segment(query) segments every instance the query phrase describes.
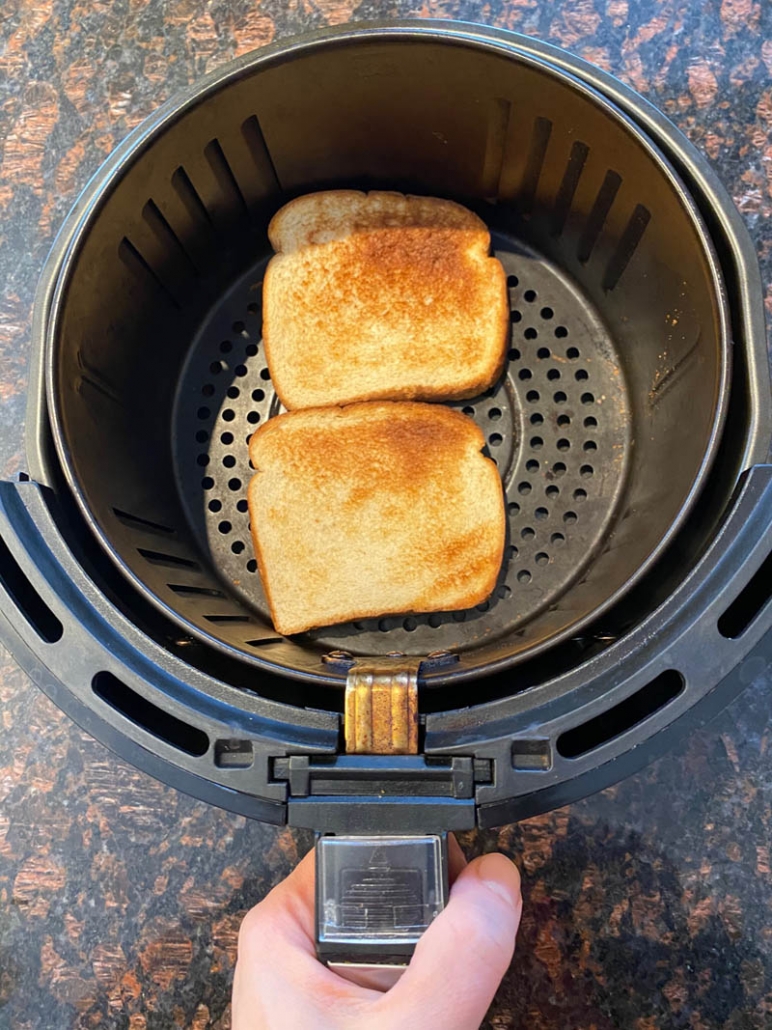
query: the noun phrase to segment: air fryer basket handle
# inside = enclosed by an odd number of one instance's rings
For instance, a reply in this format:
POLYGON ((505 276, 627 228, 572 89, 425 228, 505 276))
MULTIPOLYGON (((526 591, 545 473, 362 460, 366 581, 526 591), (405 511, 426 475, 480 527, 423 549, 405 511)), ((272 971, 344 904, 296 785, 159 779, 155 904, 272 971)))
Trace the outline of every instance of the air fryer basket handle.
POLYGON ((447 903, 448 888, 447 833, 420 836, 374 835, 319 836, 316 847, 316 939, 318 957, 340 975, 365 987, 386 989, 394 984, 406 967, 421 935, 447 903))

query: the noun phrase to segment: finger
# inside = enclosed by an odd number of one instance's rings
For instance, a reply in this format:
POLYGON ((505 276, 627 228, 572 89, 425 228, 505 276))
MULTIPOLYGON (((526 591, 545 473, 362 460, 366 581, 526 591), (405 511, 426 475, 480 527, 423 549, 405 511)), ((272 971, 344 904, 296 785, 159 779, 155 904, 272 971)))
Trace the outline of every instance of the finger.
POLYGON ((384 1010, 395 1017, 395 1024, 406 1030, 425 1026, 425 1013, 431 1010, 433 1024, 447 1030, 467 1030, 480 1024, 511 961, 522 908, 519 873, 513 863, 502 855, 489 854, 475 860, 462 871, 452 889, 448 906, 433 922, 419 942, 409 967, 401 979, 383 999, 384 1010))
POLYGON ((448 840, 449 880, 452 885, 466 866, 467 862, 465 855, 454 834, 448 833, 448 840))

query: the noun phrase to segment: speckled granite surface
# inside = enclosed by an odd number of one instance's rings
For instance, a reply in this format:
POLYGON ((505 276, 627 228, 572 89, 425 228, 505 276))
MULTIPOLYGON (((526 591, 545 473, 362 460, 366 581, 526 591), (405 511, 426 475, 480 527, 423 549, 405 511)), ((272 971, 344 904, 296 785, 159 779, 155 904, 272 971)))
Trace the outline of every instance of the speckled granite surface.
MULTIPOLYGON (((619 75, 663 108, 711 158, 746 219, 757 245, 766 283, 772 282, 772 5, 760 0, 492 0, 488 3, 324 0, 2 0, 0 24, 0 475, 22 469, 22 428, 32 292, 48 247, 67 210, 88 177, 125 133, 173 91, 236 54, 305 28, 355 19, 416 15, 470 19, 517 29, 558 43, 619 75)), ((710 1030, 772 1027, 772 759, 768 753, 772 679, 757 683, 708 729, 645 772, 594 798, 494 834, 465 836, 468 852, 500 847, 512 854, 524 871, 526 910, 516 960, 489 1015, 487 1027, 570 1030, 710 1030)), ((4 655, 0 660, 0 1027, 48 1030, 71 1027, 226 1029, 238 921, 310 844, 310 838, 252 823, 185 798, 119 761, 69 723, 4 655)))

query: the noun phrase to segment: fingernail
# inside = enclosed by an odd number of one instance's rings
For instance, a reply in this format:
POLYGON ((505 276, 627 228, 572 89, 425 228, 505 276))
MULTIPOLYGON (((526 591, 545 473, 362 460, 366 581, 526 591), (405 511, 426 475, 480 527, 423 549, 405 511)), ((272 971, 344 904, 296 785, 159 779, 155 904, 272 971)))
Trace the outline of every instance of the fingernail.
POLYGON ((519 877, 515 867, 508 858, 500 854, 490 854, 483 857, 478 868, 478 874, 481 881, 488 889, 514 908, 518 908, 520 900, 519 877))

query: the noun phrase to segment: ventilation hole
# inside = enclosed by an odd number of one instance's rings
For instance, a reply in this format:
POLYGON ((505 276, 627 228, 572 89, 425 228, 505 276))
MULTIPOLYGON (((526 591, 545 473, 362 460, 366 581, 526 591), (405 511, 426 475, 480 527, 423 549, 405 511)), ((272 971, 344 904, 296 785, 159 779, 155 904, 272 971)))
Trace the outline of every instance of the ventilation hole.
POLYGON ((568 524, 572 524, 576 523, 578 517, 576 513, 572 511, 568 511, 564 513, 563 519, 564 523, 568 524))
POLYGON ((257 411, 252 411, 248 413, 247 418, 248 423, 253 424, 257 424, 260 420, 260 415, 257 411))
POLYGON ((772 591, 772 554, 770 554, 735 599, 718 619, 717 627, 722 636, 729 639, 737 639, 746 631, 768 602, 772 591))
POLYGON ((240 479, 236 478, 229 479, 228 485, 229 489, 234 492, 241 489, 242 483, 240 479))
POLYGON ((522 313, 516 309, 512 309, 510 313, 510 319, 512 323, 519 323, 522 319, 522 313))
POLYGON ((231 551, 235 554, 241 554, 245 550, 245 546, 244 542, 239 540, 240 541, 234 541, 231 546, 231 551))
POLYGON ((584 419, 583 424, 585 428, 593 428, 597 427, 598 423, 597 419, 593 416, 589 416, 584 419))
POLYGON ((561 427, 567 426, 571 424, 571 418, 566 414, 560 414, 557 419, 557 425, 561 427))
POLYGON ((213 396, 215 392, 215 388, 213 384, 205 384, 202 388, 202 393, 205 397, 209 397, 213 396))
POLYGON ((208 508, 211 512, 215 513, 219 512, 222 508, 222 502, 218 499, 212 499, 208 504, 208 508))
POLYGON ((546 496, 551 499, 557 497, 560 492, 559 486, 552 484, 546 487, 545 492, 546 496))
POLYGON ((461 623, 466 621, 467 613, 463 610, 458 611, 453 611, 452 616, 453 621, 461 623))
POLYGON ((152 564, 174 568, 184 568, 194 570, 199 570, 200 566, 195 561, 171 554, 142 548, 137 548, 138 553, 149 562, 152 564))
POLYGON ((226 595, 220 590, 210 588, 194 586, 186 584, 179 584, 167 583, 168 588, 178 595, 184 597, 206 597, 225 598, 226 595))
POLYGON ((246 328, 245 323, 241 321, 235 321, 232 326, 232 331, 239 335, 244 333, 246 328))
POLYGON ((232 531, 232 526, 231 522, 227 520, 222 520, 218 525, 218 531, 223 535, 227 534, 232 531))
POLYGON ((236 464, 236 460, 235 456, 228 454, 223 457, 222 462, 223 466, 227 468, 233 468, 236 464))
POLYGON ((209 368, 210 372, 215 375, 220 373, 224 367, 224 363, 221 361, 212 362, 209 368))
POLYGON ((378 630, 382 632, 388 632, 392 627, 391 620, 385 618, 378 621, 378 630))
POLYGON ((235 386, 231 386, 226 390, 227 396, 231 399, 235 399, 239 397, 240 393, 239 388, 235 386))
POLYGON ((251 617, 247 615, 213 614, 211 615, 205 615, 204 618, 211 623, 218 624, 251 623, 252 621, 251 617))
POLYGON ((235 367, 234 371, 236 376, 242 377, 246 376, 248 371, 246 365, 240 364, 235 367))
POLYGON ((247 307, 247 312, 251 315, 255 315, 259 314, 260 309, 258 303, 250 303, 247 307))
POLYGON ((553 474, 557 477, 561 477, 565 474, 566 470, 566 465, 562 462, 556 462, 552 467, 553 474))
POLYGON ((562 391, 558 391, 553 395, 553 399, 556 404, 566 403, 567 399, 566 393, 562 391))
POLYGON ((508 509, 511 514, 516 514, 520 512, 520 505, 517 501, 512 501, 508 503, 508 509))
POLYGON ((205 443, 209 437, 209 433, 205 430, 201 430, 196 433, 195 439, 199 443, 205 443))
POLYGON ((541 425, 544 421, 544 416, 540 413, 536 412, 530 416, 530 423, 535 426, 541 425))
POLYGON ((265 392, 261 389, 256 389, 252 391, 252 400, 256 402, 262 401, 265 397, 265 392))
POLYGON ((576 371, 575 376, 576 381, 579 382, 585 381, 589 379, 589 373, 584 369, 580 369, 576 371))
POLYGON ((466 406, 462 409, 462 413, 470 417, 473 417, 475 413, 475 409, 471 406, 466 406))
POLYGON ((233 443, 234 438, 232 432, 226 431, 221 434, 220 438, 220 442, 227 446, 233 443))
POLYGON ((96 673, 92 681, 92 691, 109 706, 153 736, 190 755, 201 757, 209 750, 209 738, 203 731, 179 719, 151 702, 129 687, 110 672, 96 673))
POLYGON ((232 421, 235 417, 235 412, 231 409, 223 409, 222 416, 223 420, 227 422, 232 421))
POLYGON ((578 348, 572 346, 567 349, 566 353, 566 357, 571 360, 577 360, 580 356, 580 352, 578 348))
POLYGON ((269 369, 266 367, 261 370, 260 375, 261 379, 265 381, 269 381, 271 377, 269 369))
POLYGON ((562 325, 560 325, 555 328, 554 334, 556 338, 563 338, 567 337, 568 333, 568 329, 562 325))
POLYGON ((666 670, 619 704, 559 736, 555 746, 563 758, 577 758, 619 736, 654 714, 677 697, 683 690, 685 682, 681 674, 674 670, 666 670))
POLYGON ((537 352, 537 357, 540 359, 549 359, 551 356, 551 352, 549 348, 545 347, 540 347, 537 352))
POLYGON ((573 491, 573 500, 580 502, 586 500, 587 496, 587 491, 581 488, 579 488, 573 491))
POLYGON ((571 445, 570 441, 566 438, 561 438, 557 441, 556 446, 559 451, 564 452, 569 450, 571 445))
POLYGON ((587 464, 585 464, 580 467, 580 475, 584 478, 591 478, 594 474, 594 466, 587 464))
POLYGON ((513 274, 507 276, 507 287, 512 288, 519 286, 519 280, 517 276, 513 274))
POLYGON ((524 527, 521 531, 521 538, 524 540, 532 540, 535 536, 535 530, 531 527, 524 527))
POLYGON ((530 483, 524 481, 518 484, 518 492, 522 495, 527 495, 531 492, 532 488, 530 483))
POLYGON ((549 561, 549 555, 545 552, 538 552, 535 556, 535 561, 537 565, 542 566, 547 565, 549 561))
POLYGON ((489 436, 488 441, 491 446, 500 446, 503 441, 503 435, 496 433, 494 433, 489 436))
POLYGON ((534 327, 530 327, 525 329, 523 335, 526 340, 532 340, 538 338, 538 332, 534 327))
POLYGON ((489 410, 488 415, 489 419, 496 421, 502 418, 502 411, 498 408, 493 408, 489 410))
POLYGON ((233 346, 231 340, 224 340, 220 343, 219 348, 222 353, 228 353, 232 350, 233 346))
POLYGON ((63 637, 63 627, 61 622, 32 585, 5 542, 0 537, 0 580, 17 608, 19 608, 30 626, 45 643, 54 644, 63 637))
POLYGON ((530 303, 536 300, 537 296, 536 292, 530 288, 529 290, 525 291, 523 295, 525 300, 530 303))
POLYGON ((213 477, 205 476, 201 481, 201 487, 205 490, 209 490, 213 488, 215 484, 213 477))
POLYGON ((506 584, 502 584, 497 587, 496 592, 496 596, 500 599, 504 600, 511 596, 512 590, 506 584))
POLYGON ((211 415, 211 411, 207 406, 203 406, 198 409, 197 414, 198 419, 203 420, 208 419, 211 415))
POLYGON ((531 459, 526 462, 526 469, 528 472, 533 474, 538 472, 540 468, 540 464, 536 459, 531 459))
MULTIPOLYGON (((250 444, 252 437, 252 432, 249 432, 245 437, 245 442, 248 446, 250 444)), ((251 460, 250 462, 250 467, 254 468, 255 467, 251 464, 251 460)))
POLYGON ((549 512, 547 508, 543 507, 539 507, 535 509, 534 515, 537 520, 544 520, 548 518, 549 512))
POLYGON ((209 457, 206 453, 202 453, 197 456, 196 462, 198 466, 202 467, 206 467, 209 463, 209 457))
POLYGON ((526 400, 530 403, 537 403, 540 399, 540 394, 535 390, 529 390, 526 395, 526 400))
POLYGON ((510 361, 515 361, 519 360, 521 356, 521 352, 516 348, 511 348, 508 353, 508 357, 510 361))
POLYGON ((555 368, 548 369, 547 376, 548 380, 553 381, 560 379, 561 375, 559 370, 555 368))
POLYGON ((487 612, 490 608, 490 601, 484 601, 476 606, 477 611, 482 612, 482 613, 487 612))
POLYGON ((527 368, 521 368, 518 374, 519 378, 524 381, 532 379, 532 372, 527 368))
POLYGON ((511 560, 517 557, 519 553, 517 546, 513 545, 509 545, 507 549, 507 558, 511 560))
POLYGON ((595 396, 591 393, 588 392, 581 395, 581 403, 585 405, 593 404, 595 401, 595 396))
POLYGON ((541 437, 536 436, 531 438, 530 443, 530 447, 535 450, 542 449, 544 442, 541 437))
POLYGON ((551 535, 550 540, 551 543, 556 546, 559 546, 565 543, 565 535, 559 532, 556 532, 551 535))
POLYGON ((526 584, 530 582, 532 578, 531 573, 527 570, 520 570, 517 575, 518 582, 522 584, 526 584))
POLYGON ((442 624, 442 616, 436 613, 434 613, 428 616, 428 625, 434 629, 439 628, 442 624))
POLYGON ((583 448, 585 452, 593 452, 597 451, 597 443, 593 440, 588 440, 583 444, 583 448))
POLYGON ((257 563, 255 558, 248 560, 246 567, 248 572, 253 573, 257 572, 257 563))
POLYGON ((257 344, 253 343, 249 343, 245 348, 245 353, 248 357, 252 357, 256 356, 258 352, 258 348, 257 344))
POLYGON ((245 514, 248 510, 248 501, 242 498, 237 502, 236 506, 238 511, 245 514))

